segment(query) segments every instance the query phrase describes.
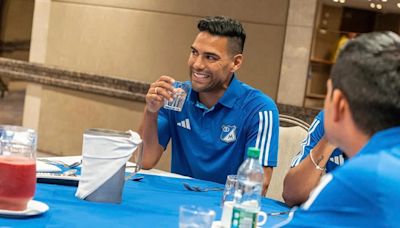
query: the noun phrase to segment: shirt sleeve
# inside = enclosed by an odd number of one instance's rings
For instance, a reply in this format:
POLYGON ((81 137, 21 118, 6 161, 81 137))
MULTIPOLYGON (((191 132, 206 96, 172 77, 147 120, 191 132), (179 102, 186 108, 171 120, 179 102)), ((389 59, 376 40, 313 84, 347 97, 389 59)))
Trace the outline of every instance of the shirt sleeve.
POLYGON ((169 126, 168 116, 168 112, 163 108, 161 108, 158 114, 158 118, 157 122, 158 126, 158 137, 159 143, 164 149, 165 150, 168 144, 171 137, 171 134, 169 126))
POLYGON ((250 120, 249 132, 247 135, 247 139, 246 148, 251 147, 256 147, 260 149, 260 154, 259 158, 261 166, 269 166, 276 167, 277 165, 278 146, 279 132, 279 114, 277 109, 275 105, 272 105, 275 107, 271 108, 265 107, 255 112, 252 116, 250 120))
MULTIPOLYGON (((376 175, 376 170, 380 170, 376 156, 364 157, 360 159, 354 158, 346 165, 341 167, 330 173, 323 176, 318 186, 313 190, 308 199, 303 205, 291 214, 286 222, 289 227, 309 227, 311 223, 317 226, 332 227, 369 227, 372 223, 376 227, 380 227, 384 224, 388 225, 384 218, 388 215, 382 210, 387 204, 383 203, 383 197, 377 190, 380 186, 377 181, 383 179, 386 183, 390 181, 384 177, 376 175), (382 224, 377 224, 378 220, 382 224)), ((390 191, 394 192, 392 200, 398 198, 395 194, 399 191, 390 191)), ((399 204, 390 204, 394 206, 399 204)))
POLYGON ((298 165, 301 161, 307 157, 310 152, 311 148, 312 150, 324 135, 323 110, 315 117, 308 131, 308 133, 306 137, 303 141, 301 145, 301 150, 293 159, 290 167, 294 167, 298 165))

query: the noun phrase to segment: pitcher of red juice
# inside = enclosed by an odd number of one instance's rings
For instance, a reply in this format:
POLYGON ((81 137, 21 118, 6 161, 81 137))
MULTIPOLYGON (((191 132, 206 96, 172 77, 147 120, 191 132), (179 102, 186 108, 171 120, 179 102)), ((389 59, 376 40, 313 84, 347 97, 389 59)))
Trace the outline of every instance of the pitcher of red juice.
POLYGON ((34 130, 18 126, 0 125, 0 210, 24 211, 27 207, 27 203, 34 197, 36 182, 36 144, 37 137, 34 130))

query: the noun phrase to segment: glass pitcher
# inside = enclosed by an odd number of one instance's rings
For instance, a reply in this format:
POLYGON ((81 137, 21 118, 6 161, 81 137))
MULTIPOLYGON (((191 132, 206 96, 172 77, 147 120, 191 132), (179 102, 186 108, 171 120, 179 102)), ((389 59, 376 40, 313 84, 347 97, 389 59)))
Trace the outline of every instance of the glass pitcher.
POLYGON ((26 209, 28 201, 34 197, 36 182, 36 143, 37 137, 34 130, 18 126, 0 125, 0 209, 7 210, 21 211, 26 209))

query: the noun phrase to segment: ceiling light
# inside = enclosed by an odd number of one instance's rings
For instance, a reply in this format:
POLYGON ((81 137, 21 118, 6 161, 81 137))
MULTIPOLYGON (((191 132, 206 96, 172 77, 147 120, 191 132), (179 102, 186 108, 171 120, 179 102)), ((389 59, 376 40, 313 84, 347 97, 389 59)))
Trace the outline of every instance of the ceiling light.
POLYGON ((333 2, 338 2, 340 0, 333 0, 333 2))
POLYGON ((378 9, 382 9, 382 5, 380 4, 376 4, 376 8, 378 9))
POLYGON ((387 0, 382 0, 382 2, 387 2, 387 0))
POLYGON ((400 8, 400 3, 397 3, 397 7, 400 8))
POLYGON ((345 0, 339 0, 340 3, 345 3, 345 0))
POLYGON ((370 7, 373 8, 375 8, 375 3, 370 3, 370 7))

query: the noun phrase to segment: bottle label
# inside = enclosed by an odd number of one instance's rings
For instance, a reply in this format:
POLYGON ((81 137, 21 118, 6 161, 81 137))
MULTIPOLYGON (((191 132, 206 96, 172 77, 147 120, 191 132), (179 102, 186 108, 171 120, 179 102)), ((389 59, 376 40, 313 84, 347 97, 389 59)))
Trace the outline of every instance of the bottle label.
POLYGON ((245 208, 240 208, 235 206, 233 209, 232 213, 231 228, 257 228, 258 213, 255 211, 246 210, 245 208))

